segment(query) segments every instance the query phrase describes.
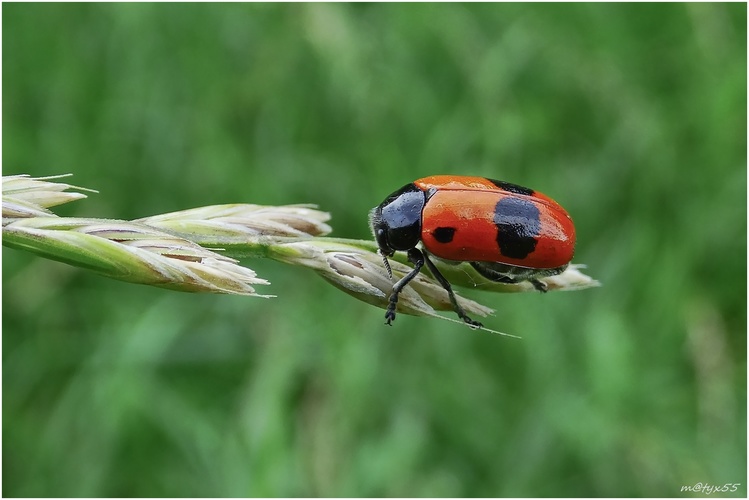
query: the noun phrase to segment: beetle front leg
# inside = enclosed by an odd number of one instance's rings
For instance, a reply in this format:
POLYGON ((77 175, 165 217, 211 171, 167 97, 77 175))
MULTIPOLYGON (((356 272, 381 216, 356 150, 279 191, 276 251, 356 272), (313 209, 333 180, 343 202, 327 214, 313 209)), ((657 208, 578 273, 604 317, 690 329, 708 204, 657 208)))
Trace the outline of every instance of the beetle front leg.
POLYGON ((414 264, 414 269, 402 278, 393 286, 385 316, 387 325, 392 325, 392 321, 395 320, 398 297, 403 288, 418 275, 425 262, 425 258, 421 251, 415 248, 408 251, 408 258, 411 263, 414 264))

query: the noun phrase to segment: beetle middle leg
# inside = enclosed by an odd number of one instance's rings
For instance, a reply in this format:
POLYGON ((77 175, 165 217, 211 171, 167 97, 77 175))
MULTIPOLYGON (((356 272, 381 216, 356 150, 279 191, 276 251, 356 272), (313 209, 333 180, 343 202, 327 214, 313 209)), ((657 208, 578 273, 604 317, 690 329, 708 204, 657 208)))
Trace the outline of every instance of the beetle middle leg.
MULTIPOLYGON (((441 274, 437 268, 428 257, 428 255, 425 251, 422 255, 423 259, 431 273, 435 278, 447 292, 451 303, 455 312, 457 313, 458 317, 472 327, 481 328, 483 325, 479 322, 472 319, 466 314, 464 309, 458 304, 456 297, 448 280, 441 274)), ((414 250, 418 252, 415 248, 414 250)))

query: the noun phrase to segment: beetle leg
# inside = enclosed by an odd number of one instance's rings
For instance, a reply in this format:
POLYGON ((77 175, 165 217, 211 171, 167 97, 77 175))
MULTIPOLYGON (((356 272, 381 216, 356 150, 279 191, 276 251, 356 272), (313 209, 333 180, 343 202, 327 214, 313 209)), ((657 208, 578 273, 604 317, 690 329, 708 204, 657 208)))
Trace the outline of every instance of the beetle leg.
POLYGON ((425 257, 419 250, 414 248, 408 251, 408 258, 410 262, 414 264, 414 269, 402 278, 393 286, 391 294, 389 298, 389 302, 385 316, 386 320, 386 324, 391 325, 391 322, 395 319, 398 296, 405 286, 418 275, 425 262, 425 257))
POLYGON ((545 283, 537 279, 532 279, 530 281, 536 290, 545 293, 548 291, 548 285, 545 283))
POLYGON ((425 251, 423 254, 423 260, 426 264, 430 272, 446 291, 447 292, 451 303, 455 311, 459 317, 462 320, 472 327, 481 328, 483 325, 479 322, 472 319, 466 314, 464 310, 458 303, 449 281, 441 274, 437 268, 428 257, 428 255, 425 251))
POLYGON ((531 283, 536 290, 544 293, 548 291, 548 285, 538 279, 538 277, 551 276, 561 273, 567 266, 563 266, 558 268, 547 270, 538 270, 530 274, 526 270, 512 266, 497 263, 477 262, 471 262, 472 267, 484 277, 492 281, 500 283, 513 284, 521 283, 525 281, 531 283))

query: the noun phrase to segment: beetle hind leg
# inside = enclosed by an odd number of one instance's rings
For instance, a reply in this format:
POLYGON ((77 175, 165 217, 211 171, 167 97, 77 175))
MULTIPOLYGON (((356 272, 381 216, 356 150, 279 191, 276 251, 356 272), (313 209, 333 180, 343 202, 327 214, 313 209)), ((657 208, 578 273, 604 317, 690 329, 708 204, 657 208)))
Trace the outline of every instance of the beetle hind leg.
POLYGON ((540 292, 545 293, 548 291, 548 285, 545 283, 537 279, 531 279, 530 282, 534 287, 534 288, 540 292))
POLYGON ((494 282, 510 284, 516 284, 526 281, 533 285, 534 289, 544 293, 548 291, 548 285, 539 279, 543 277, 557 275, 564 271, 567 266, 551 269, 536 269, 526 268, 498 263, 488 262, 471 262, 472 267, 484 277, 494 282))

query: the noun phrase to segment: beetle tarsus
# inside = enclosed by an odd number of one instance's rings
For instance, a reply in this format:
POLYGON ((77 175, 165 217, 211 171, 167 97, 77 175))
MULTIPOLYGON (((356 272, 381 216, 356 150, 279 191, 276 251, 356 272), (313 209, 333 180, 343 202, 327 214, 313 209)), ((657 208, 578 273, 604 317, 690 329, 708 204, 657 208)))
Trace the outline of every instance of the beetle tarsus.
POLYGON ((472 328, 478 329, 483 327, 483 323, 474 320, 469 317, 463 313, 461 316, 459 312, 459 317, 467 324, 472 328))
POLYGON ((385 318, 386 319, 385 323, 390 326, 392 326, 392 321, 394 321, 396 316, 396 312, 395 311, 397 306, 397 302, 398 298, 397 293, 393 293, 390 297, 388 306, 386 311, 385 318))

